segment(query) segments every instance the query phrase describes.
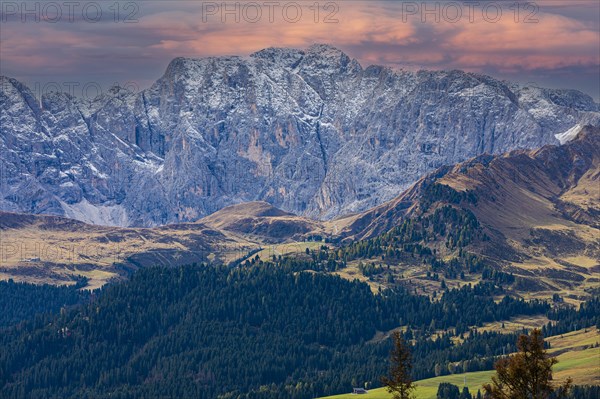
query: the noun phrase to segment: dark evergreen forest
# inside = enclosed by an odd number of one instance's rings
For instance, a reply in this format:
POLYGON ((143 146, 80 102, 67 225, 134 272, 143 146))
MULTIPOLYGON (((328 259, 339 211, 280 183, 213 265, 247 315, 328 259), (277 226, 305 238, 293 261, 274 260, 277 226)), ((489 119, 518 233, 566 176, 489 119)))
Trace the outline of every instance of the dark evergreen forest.
POLYGON ((448 290, 436 302, 399 288, 374 294, 366 284, 308 270, 313 262, 284 259, 275 263, 258 261, 254 265, 233 268, 199 265, 172 268, 152 267, 139 270, 129 280, 111 285, 94 294, 81 294, 75 287, 59 289, 11 283, 0 285, 3 299, 11 297, 8 291, 19 292, 20 298, 48 298, 57 293, 56 297, 37 307, 44 317, 25 311, 21 300, 15 299, 3 303, 5 312, 0 338, 0 397, 7 398, 283 398, 307 398, 349 391, 352 387, 366 383, 373 388, 387 369, 390 340, 373 340, 377 331, 389 331, 400 326, 408 326, 403 336, 413 344, 414 378, 419 379, 449 372, 449 362, 459 362, 454 372, 491 369, 497 356, 514 350, 516 335, 478 332, 470 327, 519 315, 544 314, 562 321, 550 328, 558 332, 598 324, 599 300, 591 301, 579 310, 553 311, 548 304, 514 299, 507 296, 497 304, 492 298, 501 294, 499 287, 490 282, 448 290), (456 346, 449 338, 455 334, 462 334, 465 342, 456 346), (433 331, 444 331, 439 339, 431 340, 433 331))

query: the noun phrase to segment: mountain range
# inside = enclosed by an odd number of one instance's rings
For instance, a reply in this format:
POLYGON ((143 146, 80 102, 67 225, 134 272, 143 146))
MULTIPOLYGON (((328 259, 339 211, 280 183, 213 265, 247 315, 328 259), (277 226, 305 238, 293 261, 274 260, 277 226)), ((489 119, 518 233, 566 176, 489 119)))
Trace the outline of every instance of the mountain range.
MULTIPOLYGON (((117 86, 93 100, 76 98, 64 93, 46 93, 38 99, 26 85, 9 77, 0 77, 0 210, 16 213, 56 215, 98 225, 139 228, 193 222, 231 205, 256 201, 265 202, 286 212, 317 220, 331 220, 350 213, 360 213, 391 200, 429 172, 485 154, 497 155, 516 149, 533 149, 566 141, 585 125, 600 126, 600 107, 591 97, 578 91, 525 87, 481 75, 459 71, 407 71, 378 66, 364 67, 338 49, 325 45, 314 45, 304 50, 269 48, 245 57, 176 58, 170 63, 164 75, 149 88, 135 94, 117 86)), ((571 201, 561 206, 568 217, 579 222, 595 217, 579 206, 580 191, 567 194, 571 201)), ((546 194, 552 197, 560 187, 550 181, 546 194)), ((476 164, 493 158, 484 155, 476 164)), ((478 167, 463 166, 475 173, 478 167)), ((308 230, 313 230, 312 222, 306 221, 308 230)), ((445 169, 450 177, 457 170, 445 169)), ((375 217, 364 216, 375 224, 375 217)), ((382 230, 373 224, 373 232, 382 230)))
MULTIPOLYGON (((307 247, 353 248, 417 246, 442 261, 464 258, 467 253, 484 260, 487 267, 518 278, 515 288, 520 292, 547 297, 559 291, 577 301, 598 289, 600 265, 600 128, 585 126, 566 138, 563 145, 548 145, 536 150, 517 150, 498 155, 481 155, 455 165, 441 167, 423 177, 394 199, 361 213, 352 214, 326 221, 319 221, 280 210, 265 202, 251 202, 229 206, 196 221, 149 228, 123 228, 92 225, 61 217, 0 212, 0 237, 3 241, 3 265, 0 275, 23 281, 64 283, 78 276, 86 276, 94 288, 145 265, 173 265, 200 262, 230 263, 243 261, 257 254, 263 259, 290 253, 303 254, 307 247), (407 236, 406 231, 413 231, 403 245, 398 237, 407 236)), ((414 267, 413 281, 427 280, 423 263, 412 255, 390 263, 404 272, 414 267)), ((360 255, 361 262, 382 262, 374 252, 360 255)), ((348 259, 348 269, 356 262, 348 259)))

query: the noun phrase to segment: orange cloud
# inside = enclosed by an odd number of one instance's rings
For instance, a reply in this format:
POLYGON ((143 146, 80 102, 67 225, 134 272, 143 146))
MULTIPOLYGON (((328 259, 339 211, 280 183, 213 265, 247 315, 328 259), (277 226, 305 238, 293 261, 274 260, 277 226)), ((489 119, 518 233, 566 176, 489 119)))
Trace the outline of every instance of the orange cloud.
POLYGON ((73 23, 21 23, 17 21, 2 22, 2 73, 29 80, 44 74, 62 74, 86 80, 84 75, 102 76, 115 81, 140 80, 149 83, 160 75, 169 61, 176 56, 197 57, 234 54, 243 55, 271 46, 304 48, 315 42, 334 44, 366 65, 371 63, 437 69, 462 69, 485 73, 560 70, 561 80, 570 69, 590 68, 590 84, 581 87, 596 87, 598 80, 591 73, 600 66, 600 22, 597 18, 600 8, 600 3, 595 0, 538 0, 537 24, 516 23, 511 10, 507 9, 497 23, 486 22, 478 9, 472 24, 465 15, 456 23, 445 22, 442 17, 437 24, 430 14, 426 23, 422 22, 420 13, 403 19, 402 2, 381 1, 359 2, 338 2, 337 23, 324 23, 325 10, 320 11, 318 24, 314 20, 314 10, 309 8, 313 3, 303 3, 303 17, 296 23, 289 23, 278 13, 273 23, 269 22, 265 12, 260 23, 233 22, 230 16, 227 23, 221 22, 219 15, 212 15, 205 23, 200 2, 140 2, 139 23, 126 24, 109 21, 93 24, 80 20, 73 23))

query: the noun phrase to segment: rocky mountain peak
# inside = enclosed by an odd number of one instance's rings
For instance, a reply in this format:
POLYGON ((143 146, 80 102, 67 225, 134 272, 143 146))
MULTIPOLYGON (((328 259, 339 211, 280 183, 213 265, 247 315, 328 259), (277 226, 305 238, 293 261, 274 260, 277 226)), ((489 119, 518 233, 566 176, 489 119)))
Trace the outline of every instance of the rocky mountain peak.
POLYGON ((524 88, 485 76, 456 71, 429 71, 411 72, 375 66, 365 68, 338 49, 327 45, 314 45, 306 49, 269 48, 245 57, 176 58, 170 63, 164 75, 149 88, 137 94, 118 88, 88 102, 59 94, 45 95, 40 104, 28 88, 14 79, 1 77, 0 98, 0 161, 1 175, 0 210, 61 215, 92 223, 132 226, 152 226, 168 223, 197 220, 230 204, 262 200, 291 213, 325 219, 370 208, 394 197, 420 177, 443 165, 450 165, 484 153, 495 154, 519 148, 537 148, 558 141, 557 137, 578 125, 600 125, 599 105, 577 91, 524 88))

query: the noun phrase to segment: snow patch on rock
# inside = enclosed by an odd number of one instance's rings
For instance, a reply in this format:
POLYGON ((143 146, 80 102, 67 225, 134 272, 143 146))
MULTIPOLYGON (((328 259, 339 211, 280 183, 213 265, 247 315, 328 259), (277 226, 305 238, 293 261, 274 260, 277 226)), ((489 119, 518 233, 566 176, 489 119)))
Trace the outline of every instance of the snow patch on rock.
POLYGON ((555 136, 559 141, 561 145, 562 145, 575 139, 579 132, 581 131, 582 127, 580 124, 576 124, 575 126, 563 133, 556 134, 555 136))

